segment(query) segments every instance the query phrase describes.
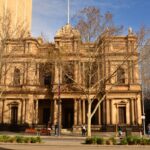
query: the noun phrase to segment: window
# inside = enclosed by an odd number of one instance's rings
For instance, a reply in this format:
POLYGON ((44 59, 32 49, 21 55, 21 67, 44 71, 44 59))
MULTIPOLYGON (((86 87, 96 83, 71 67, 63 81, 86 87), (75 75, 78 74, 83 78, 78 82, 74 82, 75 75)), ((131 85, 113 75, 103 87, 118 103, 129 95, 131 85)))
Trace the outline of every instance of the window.
POLYGON ((14 73, 14 81, 13 81, 15 86, 16 86, 20 85, 20 70, 17 68, 15 68, 14 73))
POLYGON ((51 85, 53 81, 52 82, 53 72, 53 67, 51 63, 44 63, 46 64, 42 63, 39 65, 39 75, 40 85, 45 86, 50 86, 51 85))
POLYGON ((126 124, 126 107, 125 106, 123 107, 118 107, 119 119, 119 124, 126 124))
POLYGON ((126 83, 125 82, 125 72, 123 68, 119 68, 117 71, 117 83, 122 84, 126 83))
POLYGON ((50 75, 46 75, 44 78, 44 85, 46 86, 50 86, 51 82, 51 76, 50 75))
POLYGON ((95 83, 96 85, 96 83, 98 80, 98 66, 96 62, 86 62, 85 65, 84 76, 85 74, 85 85, 87 88, 92 87, 95 83))
POLYGON ((73 62, 67 62, 65 66, 63 68, 63 83, 70 84, 72 84, 74 81, 74 66, 73 62))

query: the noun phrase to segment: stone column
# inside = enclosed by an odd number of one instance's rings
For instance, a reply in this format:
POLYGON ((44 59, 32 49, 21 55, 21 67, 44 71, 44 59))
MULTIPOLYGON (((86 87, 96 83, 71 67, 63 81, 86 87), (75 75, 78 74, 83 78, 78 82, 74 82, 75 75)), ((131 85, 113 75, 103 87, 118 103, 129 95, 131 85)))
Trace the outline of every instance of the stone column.
POLYGON ((59 64, 55 63, 55 74, 54 83, 57 84, 59 79, 59 72, 58 65, 59 64))
POLYGON ((112 122, 113 114, 112 116, 113 110, 112 112, 113 108, 112 99, 110 99, 110 124, 112 124, 112 122))
POLYGON ((129 100, 126 104, 126 124, 130 125, 131 120, 130 119, 130 103, 129 100))
POLYGON ((131 110, 130 113, 131 111, 131 123, 132 125, 136 122, 135 121, 134 115, 135 117, 134 108, 134 99, 131 99, 131 108, 130 106, 131 110))
POLYGON ((27 102, 27 106, 26 104, 27 108, 27 112, 26 110, 27 114, 27 118, 25 119, 27 119, 27 123, 29 123, 31 125, 33 122, 33 116, 34 118, 33 114, 34 114, 33 108, 34 110, 33 106, 34 102, 33 97, 33 95, 30 95, 28 101, 27 102))
POLYGON ((100 126, 101 122, 101 103, 98 107, 98 123, 100 126))
POLYGON ((75 77, 75 81, 78 83, 79 78, 78 67, 78 63, 76 62, 74 63, 75 67, 74 65, 75 69, 74 70, 75 77))
POLYGON ((36 103, 36 108, 35 112, 36 116, 35 114, 36 118, 36 123, 37 125, 39 121, 38 108, 39 110, 38 106, 39 108, 39 102, 37 98, 36 103))
POLYGON ((82 78, 81 77, 82 73, 81 62, 79 62, 78 65, 78 76, 79 80, 78 78, 78 83, 81 84, 82 82, 82 78))
POLYGON ((20 100, 21 108, 21 119, 20 117, 21 124, 24 123, 23 120, 23 99, 20 100))
MULTIPOLYGON (((18 123, 21 123, 22 117, 22 103, 20 98, 18 101, 18 121, 17 119, 18 123)), ((32 116, 31 119, 34 117, 34 113, 30 116, 32 116)), ((32 106, 32 109, 29 111, 33 110, 32 111, 34 110, 32 106)), ((31 123, 33 123, 32 120, 31 123)))
POLYGON ((22 108, 23 106, 22 110, 23 108, 22 113, 22 123, 25 123, 25 99, 22 99, 22 108))
POLYGON ((109 99, 106 99, 106 123, 107 125, 110 124, 110 108, 109 99))
POLYGON ((86 118, 85 109, 85 99, 83 99, 82 102, 82 108, 83 112, 82 113, 83 117, 82 115, 83 120, 83 124, 85 124, 85 116, 86 118))
POLYGON ((5 117, 5 112, 4 114, 5 110, 5 99, 2 99, 2 123, 5 123, 4 119, 5 117))
POLYGON ((79 99, 78 102, 78 125, 81 125, 82 124, 82 120, 81 109, 81 99, 79 99))
POLYGON ((134 99, 134 108, 135 120, 135 124, 139 123, 138 122, 138 116, 137 113, 138 115, 137 105, 137 101, 138 100, 134 99))
POLYGON ((27 116, 27 99, 24 99, 25 103, 25 109, 24 107, 25 114, 24 119, 26 123, 27 121, 26 122, 27 116))
POLYGON ((78 125, 77 124, 77 101, 78 100, 74 99, 74 126, 78 125))
POLYGON ((142 116, 141 118, 142 114, 141 103, 141 96, 139 95, 136 100, 137 104, 137 111, 138 109, 137 114, 138 120, 137 120, 139 125, 143 124, 142 123, 142 116))

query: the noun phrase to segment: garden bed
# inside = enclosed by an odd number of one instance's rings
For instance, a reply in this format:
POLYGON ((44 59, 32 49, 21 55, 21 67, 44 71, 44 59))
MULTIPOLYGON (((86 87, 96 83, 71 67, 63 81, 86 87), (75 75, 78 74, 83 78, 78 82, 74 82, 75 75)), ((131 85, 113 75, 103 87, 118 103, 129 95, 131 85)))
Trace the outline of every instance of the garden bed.
POLYGON ((16 136, 11 136, 1 135, 0 138, 0 142, 9 143, 41 143, 42 141, 40 137, 30 137, 16 136))
POLYGON ((148 138, 146 138, 142 137, 142 138, 135 136, 126 136, 128 137, 120 138, 119 139, 114 137, 113 137, 105 139, 101 137, 96 137, 86 138, 85 140, 85 144, 91 144, 106 145, 150 145, 150 139, 148 138))

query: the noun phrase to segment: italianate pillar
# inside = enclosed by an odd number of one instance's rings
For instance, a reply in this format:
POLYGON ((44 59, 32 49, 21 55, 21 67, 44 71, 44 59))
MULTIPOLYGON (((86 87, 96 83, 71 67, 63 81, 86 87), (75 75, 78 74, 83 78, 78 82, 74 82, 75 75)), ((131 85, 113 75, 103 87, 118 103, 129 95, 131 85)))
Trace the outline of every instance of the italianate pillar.
POLYGON ((39 105, 39 100, 37 98, 36 100, 35 113, 35 117, 36 117, 35 122, 37 125, 39 120, 38 117, 39 119, 38 112, 39 107, 38 109, 39 105))
POLYGON ((131 114, 131 124, 134 125, 135 123, 135 117, 134 104, 134 99, 132 98, 130 99, 131 105, 130 103, 131 107, 130 106, 131 110, 130 112, 131 114))
POLYGON ((106 100, 106 124, 110 124, 110 102, 109 101, 111 100, 107 99, 106 100))
POLYGON ((85 123, 86 119, 85 121, 86 117, 85 119, 86 115, 85 112, 86 114, 85 109, 85 103, 86 99, 83 99, 82 102, 82 108, 83 112, 82 113, 83 117, 82 115, 83 120, 83 124, 85 124, 85 123))
POLYGON ((78 125, 77 124, 77 101, 78 100, 74 99, 74 126, 78 125))
POLYGON ((81 105, 81 99, 78 99, 78 125, 81 125, 82 123, 82 118, 81 105))

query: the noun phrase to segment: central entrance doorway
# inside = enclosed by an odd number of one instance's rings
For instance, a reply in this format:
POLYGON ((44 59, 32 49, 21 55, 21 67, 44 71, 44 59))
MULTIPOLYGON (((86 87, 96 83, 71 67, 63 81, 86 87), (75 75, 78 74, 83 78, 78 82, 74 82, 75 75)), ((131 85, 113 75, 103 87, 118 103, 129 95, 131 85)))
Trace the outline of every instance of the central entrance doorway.
POLYGON ((65 99, 67 100, 62 100, 62 128, 67 129, 72 128, 74 121, 73 123, 74 119, 74 107, 73 102, 75 102, 71 99, 65 99))

